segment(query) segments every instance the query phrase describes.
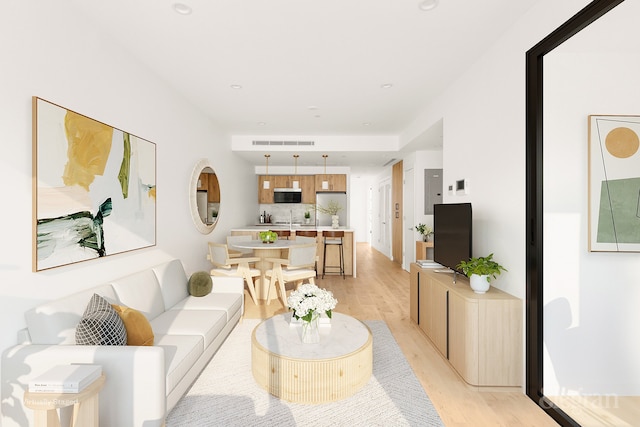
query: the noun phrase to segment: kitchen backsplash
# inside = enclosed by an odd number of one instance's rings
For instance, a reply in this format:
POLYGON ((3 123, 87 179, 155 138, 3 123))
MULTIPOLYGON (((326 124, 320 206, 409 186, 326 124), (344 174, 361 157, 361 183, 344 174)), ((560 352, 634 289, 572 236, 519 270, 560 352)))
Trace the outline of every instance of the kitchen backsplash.
POLYGON ((266 212, 267 216, 270 216, 271 223, 284 223, 288 224, 291 216, 292 218, 292 223, 303 224, 305 223, 304 215, 307 210, 311 216, 310 224, 315 224, 315 213, 313 204, 298 204, 300 203, 293 204, 281 203, 279 204, 260 204, 259 206, 260 210, 256 216, 256 223, 260 222, 260 216, 266 212))

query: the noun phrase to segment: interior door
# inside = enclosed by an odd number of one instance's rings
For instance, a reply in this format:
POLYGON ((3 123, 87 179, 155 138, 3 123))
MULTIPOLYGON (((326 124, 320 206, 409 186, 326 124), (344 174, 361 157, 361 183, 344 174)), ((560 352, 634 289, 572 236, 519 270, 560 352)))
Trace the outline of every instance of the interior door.
POLYGON ((406 271, 410 271, 410 264, 415 258, 415 232, 413 229, 415 219, 414 206, 414 169, 412 168, 404 171, 403 200, 404 205, 403 214, 403 223, 404 237, 403 242, 404 246, 403 253, 403 267, 406 271))
POLYGON ((391 183, 388 179, 381 182, 379 186, 379 195, 380 193, 378 210, 379 214, 379 220, 378 224, 379 230, 378 237, 379 235, 379 246, 381 250, 386 256, 391 257, 391 241, 390 237, 391 223, 391 183))

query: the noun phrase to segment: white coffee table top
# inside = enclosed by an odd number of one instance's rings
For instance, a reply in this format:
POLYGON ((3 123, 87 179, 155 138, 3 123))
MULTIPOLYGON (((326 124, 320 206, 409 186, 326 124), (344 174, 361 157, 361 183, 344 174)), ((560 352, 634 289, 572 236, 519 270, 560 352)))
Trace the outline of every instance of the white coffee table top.
POLYGON ((371 333, 368 327, 360 321, 350 316, 334 312, 331 321, 331 326, 320 326, 320 342, 316 344, 301 343, 301 326, 290 326, 291 313, 280 314, 265 320, 255 328, 253 333, 255 341, 269 352, 288 358, 314 360, 335 358, 344 356, 360 350, 371 338, 371 333))

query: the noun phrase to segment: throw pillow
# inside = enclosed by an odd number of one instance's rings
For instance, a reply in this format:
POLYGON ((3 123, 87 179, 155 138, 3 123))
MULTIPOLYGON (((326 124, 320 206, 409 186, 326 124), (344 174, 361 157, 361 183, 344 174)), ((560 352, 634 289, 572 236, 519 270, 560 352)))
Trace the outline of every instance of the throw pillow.
POLYGON ((212 281, 211 277, 209 273, 204 271, 200 271, 192 274, 189 280, 188 286, 190 295, 198 297, 206 296, 211 292, 212 288, 212 281))
POLYGON ((120 317, 107 300, 95 293, 89 302, 81 319, 76 328, 76 344, 81 345, 126 345, 127 339, 127 335, 125 327, 120 317))
POLYGON ((140 311, 129 307, 113 304, 112 306, 124 323, 127 334, 127 345, 134 346, 152 346, 154 343, 154 334, 151 326, 148 320, 140 311))

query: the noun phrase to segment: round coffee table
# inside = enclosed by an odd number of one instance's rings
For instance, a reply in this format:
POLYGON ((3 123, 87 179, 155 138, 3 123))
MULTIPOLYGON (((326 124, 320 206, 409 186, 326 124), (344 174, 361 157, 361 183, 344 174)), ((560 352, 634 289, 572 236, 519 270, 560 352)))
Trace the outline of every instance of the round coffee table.
POLYGON ((271 317, 258 325, 252 333, 252 370, 254 378, 259 385, 273 395, 291 402, 313 404, 332 402, 351 396, 359 390, 368 382, 372 372, 372 335, 368 327, 358 320, 340 313, 333 313, 330 326, 320 326, 320 342, 316 344, 305 344, 301 342, 301 326, 290 325, 291 312, 271 317))

